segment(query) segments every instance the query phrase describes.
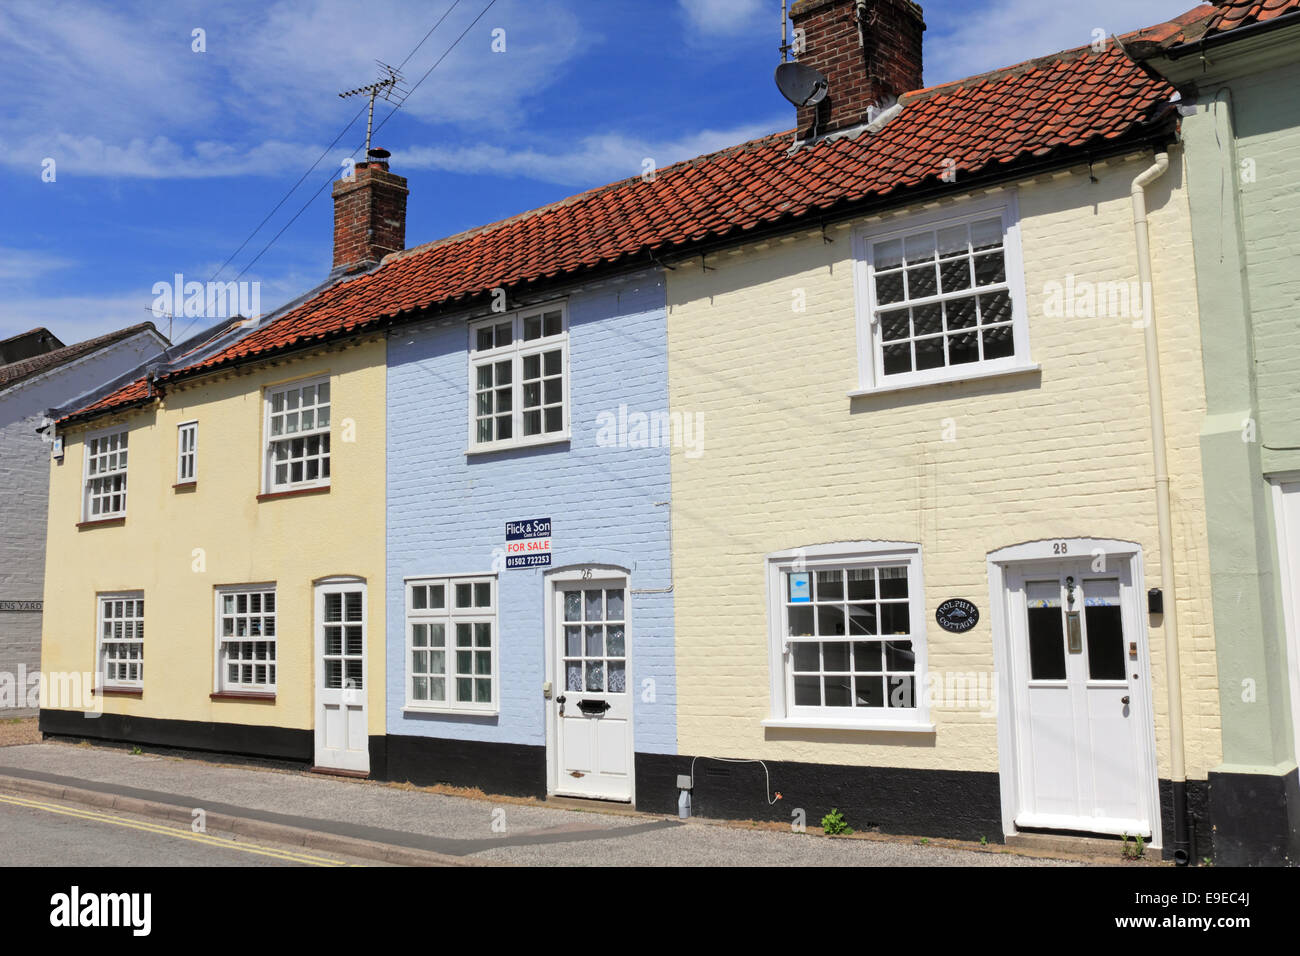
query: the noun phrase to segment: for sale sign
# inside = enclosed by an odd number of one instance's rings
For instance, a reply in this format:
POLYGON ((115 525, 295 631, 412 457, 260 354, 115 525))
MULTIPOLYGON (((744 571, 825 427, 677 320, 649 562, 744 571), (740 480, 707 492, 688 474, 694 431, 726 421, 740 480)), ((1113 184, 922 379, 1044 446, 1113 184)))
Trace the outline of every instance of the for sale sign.
POLYGON ((546 567, 551 565, 551 531, 552 523, 550 518, 539 518, 506 523, 506 569, 546 567))

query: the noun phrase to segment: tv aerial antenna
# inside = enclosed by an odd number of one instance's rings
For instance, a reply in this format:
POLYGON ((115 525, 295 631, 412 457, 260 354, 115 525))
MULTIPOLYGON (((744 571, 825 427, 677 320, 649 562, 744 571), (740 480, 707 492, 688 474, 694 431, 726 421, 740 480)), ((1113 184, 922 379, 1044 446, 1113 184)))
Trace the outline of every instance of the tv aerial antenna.
POLYGON ((802 52, 797 35, 794 43, 789 43, 787 34, 788 18, 787 2, 782 2, 782 41, 780 49, 782 60, 775 70, 775 81, 782 95, 796 107, 816 106, 826 97, 828 90, 828 80, 826 76, 814 68, 797 60, 790 60, 788 55, 792 51, 797 54, 802 52))
POLYGON ((338 93, 338 97, 346 99, 358 95, 367 95, 369 99, 369 109, 365 148, 368 157, 370 153, 375 99, 380 98, 395 104, 395 108, 400 106, 410 91, 404 85, 405 79, 397 68, 376 59, 382 77, 373 84, 338 93))

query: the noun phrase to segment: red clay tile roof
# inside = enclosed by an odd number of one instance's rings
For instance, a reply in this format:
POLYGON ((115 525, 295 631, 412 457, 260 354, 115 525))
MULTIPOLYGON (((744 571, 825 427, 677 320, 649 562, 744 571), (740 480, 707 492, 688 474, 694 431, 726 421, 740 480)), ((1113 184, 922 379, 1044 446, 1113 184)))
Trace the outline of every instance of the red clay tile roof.
POLYGON ((1178 46, 1243 28, 1252 24, 1269 22, 1286 14, 1300 12, 1300 0, 1214 0, 1191 9, 1173 20, 1133 33, 1131 41, 1125 39, 1130 52, 1139 59, 1151 57, 1178 46))
MULTIPOLYGON (((1149 138, 1172 129, 1171 86, 1149 76, 1112 43, 1100 54, 1085 47, 903 96, 901 112, 876 133, 823 141, 789 154, 793 133, 780 133, 660 170, 652 183, 634 177, 519 216, 391 256, 377 270, 334 286, 215 355, 160 377, 159 383, 368 329, 417 310, 458 304, 498 287, 513 287, 596 269, 633 263, 640 266, 690 250, 703 240, 724 240, 871 202, 885 201, 918 189, 937 188, 946 169, 955 171, 957 185, 1037 161, 1046 162, 1149 138)), ((147 392, 139 381, 69 418, 139 401, 147 392)))
POLYGON ((0 367, 0 388, 8 387, 22 380, 39 374, 140 333, 150 331, 160 336, 152 322, 145 322, 77 343, 66 346, 0 367))
POLYGON ((1217 0, 1216 5, 1218 9, 1209 24, 1206 33, 1210 35, 1226 32, 1257 22, 1266 22, 1288 13, 1300 10, 1300 0, 1217 0))

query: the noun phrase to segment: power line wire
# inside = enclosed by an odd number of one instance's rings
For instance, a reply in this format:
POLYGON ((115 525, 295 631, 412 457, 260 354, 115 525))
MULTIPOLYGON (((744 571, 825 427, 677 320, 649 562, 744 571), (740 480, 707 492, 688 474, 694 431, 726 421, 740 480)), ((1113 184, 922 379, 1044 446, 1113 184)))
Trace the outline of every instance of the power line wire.
MULTIPOLYGON (((388 115, 383 118, 374 131, 378 132, 429 76, 446 58, 491 8, 497 0, 490 0, 484 8, 465 29, 411 89, 402 103, 396 104, 388 115)), ((330 179, 326 180, 298 211, 236 276, 236 280, 243 276, 298 218, 333 180, 333 172, 330 179)), ((354 157, 360 146, 351 151, 354 157)))
MULTIPOLYGON (((288 200, 298 188, 319 165, 331 151, 356 123, 366 110, 364 104, 336 136, 321 154, 280 199, 275 205, 241 243, 237 249, 225 260, 208 281, 213 283, 226 268, 288 200)), ((420 50, 425 43, 459 5, 463 0, 454 0, 451 4, 429 29, 420 40, 410 51, 398 66, 399 70, 420 50)), ((269 243, 236 277, 236 281, 242 276, 270 245, 269 243)), ((197 318, 186 325, 181 334, 185 334, 194 324, 197 318)), ((290 225, 301 214, 301 210, 290 221, 290 225)), ((283 233, 283 229, 272 239, 272 243, 283 233)), ((319 195, 320 189, 308 202, 312 201, 319 195)), ((458 43, 465 36, 464 32, 456 42, 458 43)), ((388 117, 385 117, 381 123, 386 122, 388 117)), ((495 0, 488 4, 489 9, 495 0)), ((414 91, 414 86, 407 94, 414 91)), ((331 172, 331 183, 334 177, 331 172)), ((479 19, 484 15, 480 14, 479 19)), ((352 155, 355 155, 355 148, 352 155)))

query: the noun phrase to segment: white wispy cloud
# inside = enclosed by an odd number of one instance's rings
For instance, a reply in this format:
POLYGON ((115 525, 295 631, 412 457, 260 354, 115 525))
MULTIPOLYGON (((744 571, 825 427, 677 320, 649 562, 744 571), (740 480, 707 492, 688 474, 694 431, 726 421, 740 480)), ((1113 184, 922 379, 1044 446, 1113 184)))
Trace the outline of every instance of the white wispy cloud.
POLYGON ((1194 0, 1090 0, 1088 4, 1045 3, 1040 0, 991 0, 969 15, 941 17, 928 10, 925 40, 925 82, 931 86, 1094 42, 1094 30, 1103 30, 1107 35, 1118 34, 1167 21, 1195 5, 1194 0))
POLYGON ((783 116, 764 123, 747 124, 732 128, 703 130, 676 139, 656 141, 614 133, 598 134, 583 138, 571 148, 553 151, 531 148, 512 150, 493 145, 481 144, 463 147, 417 147, 401 152, 402 169, 425 169, 521 177, 568 186, 590 186, 640 175, 648 158, 656 168, 763 136, 789 126, 789 118, 783 116))
MULTIPOLYGON (((48 156, 69 172, 106 177, 187 178, 281 172, 287 166, 304 169, 363 104, 363 99, 340 100, 335 93, 371 82, 378 75, 375 60, 400 61, 451 4, 400 0, 368 0, 363 8, 337 0, 281 0, 268 4, 245 0, 214 7, 182 4, 172 7, 136 0, 109 7, 80 0, 8 0, 0 9, 0 92, 7 114, 0 129, 0 164, 30 171, 48 156), (205 30, 206 52, 192 52, 191 29, 205 30)), ((401 116, 445 128, 469 125, 478 132, 511 130, 528 114, 525 103, 557 82, 578 50, 602 41, 582 26, 569 0, 538 5, 524 0, 499 0, 402 106, 401 116), (505 29, 505 52, 491 52, 492 30, 505 29)), ((412 88, 470 23, 482 6, 463 3, 418 49, 403 69, 412 88)), ((364 134, 363 118, 340 143, 340 154, 348 153, 364 134)), ((386 119, 392 107, 382 101, 376 105, 376 124, 386 119)))
POLYGON ((52 253, 15 247, 0 247, 0 291, 18 283, 26 283, 35 277, 72 266, 72 262, 66 258, 52 253))
POLYGON ((678 4, 693 29, 708 36, 734 36, 752 29, 762 13, 770 13, 773 27, 777 26, 777 11, 775 5, 758 0, 678 0, 678 4))

